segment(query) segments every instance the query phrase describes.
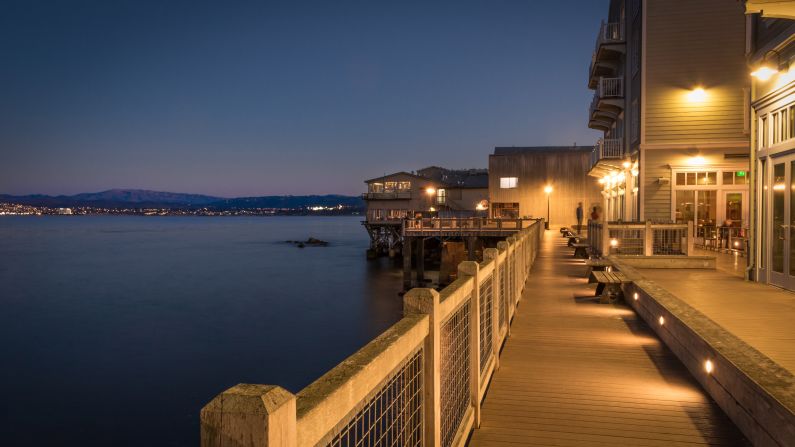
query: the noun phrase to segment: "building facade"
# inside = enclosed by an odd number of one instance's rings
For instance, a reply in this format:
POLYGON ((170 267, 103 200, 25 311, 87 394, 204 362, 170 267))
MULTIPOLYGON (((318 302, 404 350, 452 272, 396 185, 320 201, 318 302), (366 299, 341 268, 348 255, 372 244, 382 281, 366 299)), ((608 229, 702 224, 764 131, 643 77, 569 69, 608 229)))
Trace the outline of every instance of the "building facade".
POLYGON ((489 195, 491 200, 489 214, 493 218, 509 218, 526 217, 547 219, 548 211, 550 224, 554 226, 569 226, 576 223, 576 211, 578 204, 583 203, 584 222, 594 206, 601 207, 600 190, 597 183, 584 175, 590 165, 591 147, 546 146, 544 147, 497 147, 489 158, 489 195))
POLYGON ((606 219, 613 221, 695 222, 698 236, 704 239, 726 227, 746 228, 749 224, 750 208, 749 188, 750 122, 748 109, 750 90, 746 58, 746 20, 742 3, 722 0, 611 0, 606 20, 601 24, 589 69, 588 86, 596 91, 589 109, 589 127, 604 132, 593 150, 589 173, 601 186, 606 219))
POLYGON ((751 119, 754 129, 752 141, 754 170, 753 175, 754 192, 753 249, 750 267, 754 279, 795 291, 795 69, 790 68, 795 56, 795 6, 790 2, 788 12, 782 2, 772 5, 761 2, 748 2, 749 21, 748 32, 749 69, 753 80, 751 119))
POLYGON ((371 249, 381 252, 394 248, 401 243, 400 228, 404 219, 418 217, 469 217, 477 215, 485 215, 488 205, 488 171, 484 169, 455 170, 432 166, 413 172, 400 172, 364 181, 367 185, 367 191, 362 197, 366 204, 366 219, 363 223, 371 236, 371 249))

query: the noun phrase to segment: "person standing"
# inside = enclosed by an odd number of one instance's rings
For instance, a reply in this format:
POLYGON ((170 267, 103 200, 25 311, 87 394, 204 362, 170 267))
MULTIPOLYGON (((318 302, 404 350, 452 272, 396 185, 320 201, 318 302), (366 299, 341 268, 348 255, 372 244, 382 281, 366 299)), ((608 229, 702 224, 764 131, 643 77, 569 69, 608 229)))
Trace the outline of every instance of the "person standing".
POLYGON ((578 202, 578 206, 576 209, 577 229, 578 233, 582 231, 583 209, 582 202, 578 202))

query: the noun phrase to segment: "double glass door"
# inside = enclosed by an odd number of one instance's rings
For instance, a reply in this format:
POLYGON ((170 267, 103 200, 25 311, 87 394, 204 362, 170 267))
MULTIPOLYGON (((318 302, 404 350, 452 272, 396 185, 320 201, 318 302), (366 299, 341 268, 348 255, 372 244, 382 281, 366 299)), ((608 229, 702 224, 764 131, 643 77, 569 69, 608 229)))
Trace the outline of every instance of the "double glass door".
POLYGON ((763 242, 768 242, 768 249, 769 283, 791 290, 795 289, 795 155, 790 155, 785 157, 775 158, 768 162, 772 165, 768 174, 763 199, 766 203, 769 212, 763 211, 766 222, 766 237, 762 237, 763 242))

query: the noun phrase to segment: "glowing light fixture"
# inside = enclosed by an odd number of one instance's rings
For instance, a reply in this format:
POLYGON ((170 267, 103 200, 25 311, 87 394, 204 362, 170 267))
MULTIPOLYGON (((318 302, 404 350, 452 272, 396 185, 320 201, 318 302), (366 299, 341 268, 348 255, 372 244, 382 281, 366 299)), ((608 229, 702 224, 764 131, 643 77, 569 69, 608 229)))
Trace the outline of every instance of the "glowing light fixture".
POLYGON ((548 185, 544 187, 544 191, 546 194, 550 194, 553 190, 552 186, 550 185, 548 185))
POLYGON ((428 195, 432 195, 436 193, 436 189, 432 187, 427 187, 425 191, 428 195))
POLYGON ((600 178, 598 181, 599 184, 604 184, 606 181, 606 179, 604 178, 600 178))
POLYGON ((610 243, 611 247, 617 247, 618 245, 618 240, 614 238, 610 240, 610 243))
POLYGON ((690 165, 699 166, 705 165, 706 163, 706 159, 702 156, 695 156, 690 158, 690 165))
POLYGON ((637 169, 633 169, 632 171, 631 169, 631 174, 636 177, 638 176, 639 172, 637 169))
POLYGON ((704 102, 707 98, 707 92, 701 87, 697 87, 687 93, 687 97, 688 101, 693 102, 704 102))
POLYGON ((714 367, 712 362, 710 361, 712 360, 706 360, 704 365, 705 371, 709 374, 711 374, 713 370, 714 367))
POLYGON ((639 298, 639 296, 637 292, 635 293, 634 293, 633 297, 636 302, 639 298))
POLYGON ((664 317, 662 316, 660 316, 658 320, 660 325, 664 325, 665 321, 664 317))
POLYGON ((782 183, 778 183, 773 186, 773 190, 776 191, 781 191, 785 190, 785 185, 782 183))
POLYGON ((430 207, 429 210, 430 212, 434 212, 437 210, 433 207, 430 207))
POLYGON ((755 71, 751 72, 751 76, 756 78, 762 81, 766 81, 770 79, 774 75, 778 73, 778 70, 769 65, 763 65, 758 67, 755 71))
POLYGON ((622 164, 622 165, 625 169, 629 169, 631 166, 631 162, 629 161, 624 161, 622 164))
POLYGON ((762 81, 766 81, 784 69, 788 69, 787 64, 783 67, 780 53, 775 50, 770 50, 763 56, 763 60, 755 70, 751 72, 751 76, 762 81), (774 64, 770 57, 768 57, 775 54, 776 60, 774 64))
POLYGON ((740 244, 739 241, 734 241, 734 247, 739 247, 740 244))

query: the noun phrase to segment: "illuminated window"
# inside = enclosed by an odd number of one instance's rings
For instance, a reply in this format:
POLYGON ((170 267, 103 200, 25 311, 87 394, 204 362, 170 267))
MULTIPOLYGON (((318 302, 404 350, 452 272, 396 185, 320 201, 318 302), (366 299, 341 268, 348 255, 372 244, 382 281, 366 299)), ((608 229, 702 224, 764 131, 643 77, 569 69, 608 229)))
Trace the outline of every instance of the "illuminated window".
POLYGON ((500 188, 503 189, 508 189, 517 188, 518 186, 518 177, 501 177, 500 180, 500 188))
POLYGON ((445 204, 446 202, 446 190, 441 188, 437 190, 437 204, 445 204))

